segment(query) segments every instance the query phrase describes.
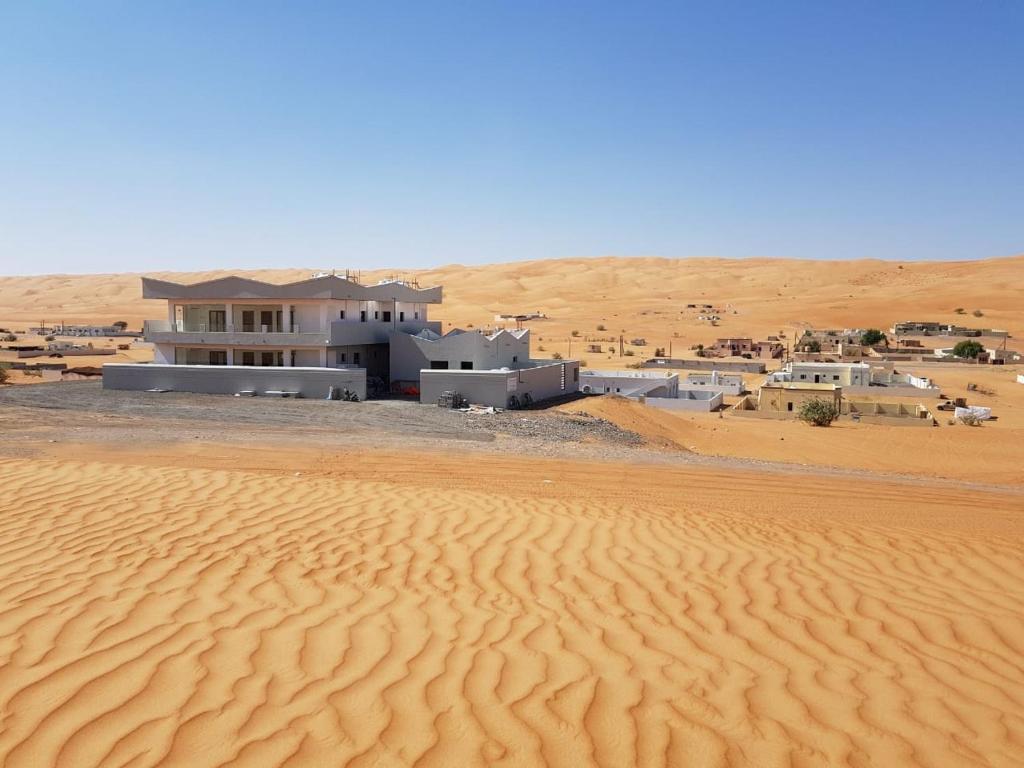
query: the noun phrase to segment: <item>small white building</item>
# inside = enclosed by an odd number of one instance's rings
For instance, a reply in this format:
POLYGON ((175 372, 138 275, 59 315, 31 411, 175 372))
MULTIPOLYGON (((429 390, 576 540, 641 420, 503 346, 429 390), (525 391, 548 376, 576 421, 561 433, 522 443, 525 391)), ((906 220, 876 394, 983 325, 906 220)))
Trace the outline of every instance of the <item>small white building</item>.
POLYGON ((738 396, 744 391, 743 377, 738 374, 727 374, 714 370, 709 372, 696 372, 688 374, 683 384, 686 389, 697 391, 705 391, 716 392, 726 395, 738 396))
POLYGON ((781 370, 769 375, 767 381, 771 383, 795 383, 832 384, 842 387, 868 387, 871 383, 871 366, 864 362, 838 363, 791 361, 781 370))
POLYGON ((679 374, 648 370, 581 370, 580 375, 580 391, 589 394, 617 394, 627 397, 637 397, 642 395, 661 398, 675 398, 679 390, 679 374))

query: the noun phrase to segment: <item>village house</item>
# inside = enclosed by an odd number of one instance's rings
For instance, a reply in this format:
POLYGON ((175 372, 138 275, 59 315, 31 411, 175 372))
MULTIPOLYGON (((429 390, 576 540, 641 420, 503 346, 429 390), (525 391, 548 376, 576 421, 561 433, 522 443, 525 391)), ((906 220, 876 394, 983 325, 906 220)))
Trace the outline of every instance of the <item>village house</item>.
POLYGON ((866 362, 839 363, 792 361, 781 370, 769 374, 768 381, 775 383, 829 383, 844 387, 868 387, 871 383, 871 366, 866 362))
POLYGON ((709 348, 704 349, 705 356, 725 357, 751 355, 753 351, 754 347, 753 339, 748 337, 718 338, 714 345, 709 348))

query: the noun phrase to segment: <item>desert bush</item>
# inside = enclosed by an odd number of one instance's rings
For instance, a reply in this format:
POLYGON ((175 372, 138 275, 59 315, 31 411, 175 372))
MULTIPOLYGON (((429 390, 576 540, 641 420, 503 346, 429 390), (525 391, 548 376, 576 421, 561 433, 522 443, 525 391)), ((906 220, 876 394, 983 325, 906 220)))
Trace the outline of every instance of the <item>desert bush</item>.
POLYGON ((542 345, 540 345, 536 348, 541 352, 546 351, 544 346, 542 345))
POLYGON ((606 326, 603 324, 599 324, 595 327, 597 331, 606 331, 606 326))
POLYGON ((6 369, 0 367, 0 385, 5 384, 8 379, 8 373, 6 369))
POLYGON ((5 342, 15 342, 19 339, 16 335, 12 334, 8 334, 3 336, 1 340, 5 342))
POLYGON ((965 314, 965 309, 962 307, 957 307, 959 308, 955 308, 954 312, 959 315, 961 315, 965 314))
POLYGON ((630 357, 635 355, 635 351, 628 349, 623 352, 624 356, 626 356, 630 357))
POLYGON ((806 401, 801 405, 798 414, 799 418, 810 425, 815 426, 827 427, 840 417, 839 410, 833 402, 818 398, 814 398, 806 401))
POLYGON ((985 314, 979 309, 975 309, 971 314, 975 317, 981 317, 985 314))
POLYGON ((952 351, 954 356, 961 358, 965 358, 972 359, 977 358, 980 353, 984 351, 983 345, 977 341, 969 340, 959 341, 954 347, 952 351))
POLYGON ((52 335, 48 335, 44 337, 44 341, 50 342, 54 341, 56 337, 52 335))
POLYGON ((554 352, 551 357, 555 360, 561 360, 563 359, 563 355, 559 352, 554 352))
POLYGON ((864 346, 874 346, 882 343, 886 340, 886 336, 880 329, 866 329, 860 338, 860 344, 864 346))
POLYGON ((580 334, 579 330, 572 330, 571 332, 571 336, 574 337, 578 337, 580 334))

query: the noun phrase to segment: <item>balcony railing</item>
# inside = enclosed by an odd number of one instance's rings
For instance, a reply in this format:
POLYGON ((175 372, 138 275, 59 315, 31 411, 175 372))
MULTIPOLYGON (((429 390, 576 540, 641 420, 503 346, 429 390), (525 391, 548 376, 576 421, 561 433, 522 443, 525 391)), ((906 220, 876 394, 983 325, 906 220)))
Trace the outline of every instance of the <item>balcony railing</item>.
POLYGON ((145 333, 255 333, 296 334, 323 333, 324 329, 320 328, 318 323, 314 327, 304 326, 296 323, 288 330, 264 324, 234 324, 212 325, 205 323, 172 322, 161 320, 147 320, 144 325, 145 333))

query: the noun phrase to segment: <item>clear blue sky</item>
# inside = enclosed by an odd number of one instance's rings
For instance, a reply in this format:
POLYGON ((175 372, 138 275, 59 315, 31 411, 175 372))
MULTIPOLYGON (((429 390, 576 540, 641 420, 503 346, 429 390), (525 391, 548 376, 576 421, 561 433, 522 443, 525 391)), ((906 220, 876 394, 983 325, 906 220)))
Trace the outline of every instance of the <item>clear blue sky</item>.
POLYGON ((1018 0, 893 2, 490 2, 93 2, 53 3, 5 2, 0 16, 0 274, 273 266, 408 267, 568 256, 616 255, 923 259, 978 258, 1024 252, 1024 4, 1018 0))

